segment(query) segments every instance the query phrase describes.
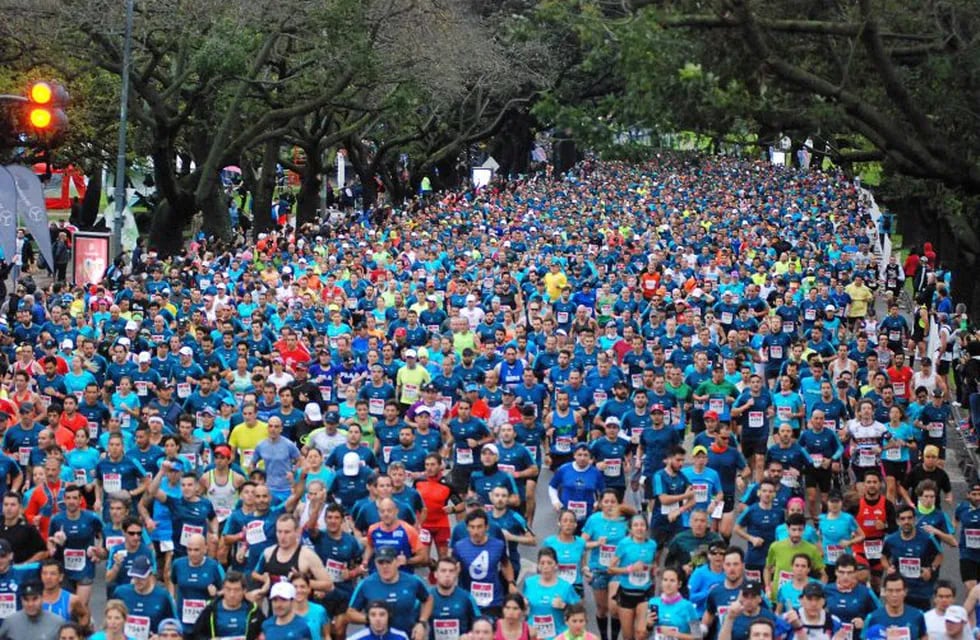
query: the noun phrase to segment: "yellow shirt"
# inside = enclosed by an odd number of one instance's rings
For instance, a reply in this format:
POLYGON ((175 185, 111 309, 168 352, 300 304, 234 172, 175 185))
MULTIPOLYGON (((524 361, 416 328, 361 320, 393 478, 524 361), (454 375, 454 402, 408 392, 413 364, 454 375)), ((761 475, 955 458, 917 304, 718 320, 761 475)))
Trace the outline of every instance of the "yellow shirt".
POLYGON ((858 318, 863 317, 867 314, 869 303, 873 302, 873 295, 870 289, 863 285, 858 287, 854 282, 845 287, 845 292, 850 296, 851 302, 848 317, 853 318, 858 318))
POLYGON ((239 463, 243 469, 250 470, 255 449, 259 443, 268 438, 268 427, 267 423, 261 421, 257 421, 255 426, 250 427, 243 423, 238 424, 232 429, 227 443, 237 452, 239 459, 239 463))
POLYGON ((554 273, 549 271, 544 277, 544 281, 548 295, 551 300, 557 300, 560 296, 562 289, 568 284, 567 276, 562 272, 554 273))

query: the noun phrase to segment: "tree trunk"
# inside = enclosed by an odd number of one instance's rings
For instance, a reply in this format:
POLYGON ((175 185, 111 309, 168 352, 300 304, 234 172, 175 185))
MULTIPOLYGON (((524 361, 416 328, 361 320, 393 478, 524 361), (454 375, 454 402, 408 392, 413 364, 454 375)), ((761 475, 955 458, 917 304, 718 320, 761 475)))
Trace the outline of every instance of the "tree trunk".
POLYGON ((318 150, 306 150, 306 165, 300 175, 301 179, 300 188, 297 198, 297 228, 307 223, 315 223, 317 219, 317 213, 321 204, 320 194, 322 183, 321 177, 324 170, 318 150))
POLYGON ((194 199, 192 194, 182 194, 177 203, 173 205, 168 199, 163 199, 156 207, 153 214, 150 232, 148 250, 157 251, 163 258, 179 254, 185 248, 184 231, 193 214, 194 208, 194 199))
POLYGON ((272 201, 276 179, 275 170, 278 161, 280 142, 277 138, 266 142, 263 149, 262 164, 253 199, 253 233, 257 239, 258 234, 270 231, 274 227, 271 215, 272 207, 272 201))
POLYGON ((206 237, 214 237, 220 240, 230 240, 231 234, 230 217, 228 211, 228 204, 219 181, 210 184, 206 192, 197 191, 197 204, 202 213, 202 229, 206 237))

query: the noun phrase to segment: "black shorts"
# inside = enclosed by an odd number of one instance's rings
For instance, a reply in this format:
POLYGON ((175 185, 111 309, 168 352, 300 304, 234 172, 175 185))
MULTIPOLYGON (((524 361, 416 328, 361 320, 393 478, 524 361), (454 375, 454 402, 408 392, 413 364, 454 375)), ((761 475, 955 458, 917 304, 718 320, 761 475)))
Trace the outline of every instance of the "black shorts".
POLYGON ((652 529, 651 536, 656 543, 658 549, 665 549, 673 538, 681 529, 678 517, 678 522, 673 525, 662 525, 652 529))
POLYGON ((332 619, 344 614, 350 606, 350 602, 353 592, 343 589, 336 589, 327 593, 325 597, 321 602, 332 619))
POLYGON ((564 463, 573 461, 574 453, 560 454, 553 454, 551 454, 551 461, 550 470, 555 473, 564 463))
POLYGON ((944 360, 940 360, 937 365, 936 370, 939 375, 944 378, 947 376, 951 368, 951 362, 944 360))
POLYGON ((473 469, 472 467, 464 467, 454 466, 449 475, 449 483, 453 491, 460 495, 466 496, 469 488, 469 482, 473 469))
POLYGON ((980 562, 960 558, 959 565, 962 582, 973 581, 980 581, 980 562))
POLYGON ((723 501, 724 502, 723 509, 723 513, 729 513, 734 511, 735 505, 735 498, 734 494, 724 494, 723 501))
POLYGON ((893 478, 900 483, 905 479, 908 467, 908 462, 892 461, 883 461, 885 476, 893 478))
POLYGON ((741 449, 744 456, 748 458, 754 455, 765 455, 767 448, 767 441, 759 439, 760 440, 743 440, 741 444, 741 449))
POLYGON ((806 488, 816 488, 822 493, 829 493, 832 481, 832 473, 830 469, 819 468, 821 469, 812 468, 805 471, 804 476, 804 484, 806 488))
POLYGON ((628 609, 635 609, 638 605, 646 602, 649 598, 649 589, 641 591, 634 591, 621 588, 617 591, 616 598, 616 602, 620 607, 628 609))

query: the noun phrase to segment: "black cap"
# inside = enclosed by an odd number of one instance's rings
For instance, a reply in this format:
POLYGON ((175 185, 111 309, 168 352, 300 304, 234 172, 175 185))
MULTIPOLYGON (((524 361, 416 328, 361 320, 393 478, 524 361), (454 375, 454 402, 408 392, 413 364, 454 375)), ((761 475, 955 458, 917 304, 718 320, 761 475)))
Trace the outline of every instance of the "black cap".
POLYGON ((532 404, 527 404, 522 406, 521 411, 522 416, 536 416, 536 407, 532 404))
POLYGON ((5 539, 0 538, 0 556, 12 555, 13 551, 10 542, 5 539))
POLYGON ((841 501, 843 500, 843 496, 842 492, 838 489, 832 489, 828 495, 828 500, 832 500, 841 501))
POLYGON ((742 584, 741 591, 741 595, 752 596, 762 596, 762 589, 760 584, 756 582, 747 582, 742 584))
POLYGON ((43 592, 43 586, 39 581, 31 580, 20 585, 18 591, 19 597, 34 596, 41 596, 43 592))
POLYGON ((375 554, 376 561, 394 561, 398 555, 397 550, 392 546, 385 545, 378 548, 375 554))
POLYGON ((818 582, 809 582, 804 588, 802 592, 802 597, 807 598, 825 598, 825 593, 822 584, 818 582))
POLYGON ((932 392, 933 397, 942 397, 944 396, 944 392, 941 388, 937 387, 932 392))

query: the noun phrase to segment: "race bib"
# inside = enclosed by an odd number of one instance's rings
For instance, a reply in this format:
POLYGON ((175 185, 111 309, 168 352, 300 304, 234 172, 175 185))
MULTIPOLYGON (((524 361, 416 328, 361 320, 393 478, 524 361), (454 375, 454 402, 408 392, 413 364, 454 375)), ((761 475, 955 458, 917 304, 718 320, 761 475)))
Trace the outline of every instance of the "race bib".
POLYGON ((821 467, 823 463, 825 458, 822 454, 811 454, 811 460, 815 468, 816 467, 821 467))
POLYGON ((122 491, 121 474, 117 473, 105 473, 103 477, 103 487, 105 491, 111 493, 122 491))
POLYGON ((324 564, 327 573, 334 582, 342 581, 342 573, 346 566, 344 562, 332 559, 327 559, 324 564))
POLYGON ((576 581, 578 576, 578 565, 572 564, 558 564, 558 577, 573 585, 576 581))
POLYGON ((379 416, 383 415, 385 403, 384 399, 376 398, 370 398, 369 401, 369 413, 372 415, 379 416))
POLYGON ((732 323, 733 319, 733 314, 727 311, 723 311, 720 315, 720 323, 724 325, 728 325, 732 323))
POLYGON ((786 571, 780 571, 778 578, 778 584, 777 589, 787 582, 791 582, 793 579, 793 573, 786 571))
POLYGON ((964 535, 967 548, 974 549, 980 549, 980 529, 964 529, 964 535))
POLYGON ((433 623, 433 632, 435 640, 457 640, 460 636, 460 625, 459 620, 454 619, 450 620, 442 620, 436 619, 432 621, 433 623))
POLYGON ((790 488, 794 488, 798 486, 798 477, 794 475, 792 469, 787 469, 782 472, 781 483, 783 485, 790 488))
POLYGON ((761 571, 757 570, 753 570, 745 569, 744 571, 745 579, 750 582, 761 582, 761 571))
POLYGON ((905 392, 905 384, 900 382, 893 382, 892 385, 895 396, 903 397, 905 392))
POLYGON ((901 340, 901 331, 890 331, 888 334, 888 340, 891 342, 897 342, 901 340))
POLYGON ((758 411, 750 411, 748 415, 748 426, 751 428, 760 428, 764 426, 764 412, 758 411))
POLYGON ((593 394, 593 402, 597 407, 601 407, 606 401, 608 397, 607 393, 602 390, 596 390, 593 394))
POLYGON ((655 640, 676 640, 680 630, 676 627, 666 626, 657 626, 655 629, 655 640))
POLYGON ((115 537, 116 536, 111 536, 106 538, 105 543, 105 547, 108 551, 120 545, 124 545, 125 539, 123 536, 115 537))
POLYGON ((695 501, 700 504, 708 501, 709 497, 709 485, 705 483, 695 483, 691 485, 694 489, 695 495, 695 501))
POLYGON ((138 640, 148 640, 150 632, 150 618, 146 616, 139 616, 131 615, 126 618, 124 629, 125 636, 136 638, 138 640))
POLYGON ((85 469, 76 469, 74 472, 74 479, 76 484, 81 485, 87 484, 87 475, 85 469))
POLYGON ((667 504, 661 503, 660 507, 660 511, 662 515, 668 515, 680 509, 680 502, 673 502, 675 503, 667 504))
POLYGON ((782 421, 790 421, 792 413, 792 408, 788 406, 781 406, 777 408, 777 414, 778 418, 782 421))
POLYGON ((538 451, 538 447, 537 446, 525 445, 530 454, 532 460, 537 460, 538 451))
POLYGON ((148 396, 149 388, 149 383, 145 381, 137 381, 135 383, 137 395, 141 397, 145 397, 148 396))
POLYGON ((538 638, 553 638, 556 634, 556 627, 554 617, 551 615, 534 615, 532 618, 532 623, 538 638))
POLYGON ((868 467, 875 466, 877 463, 876 457, 874 453, 870 451, 866 450, 860 450, 858 458, 858 466, 863 467, 868 467))
POLYGON ((417 401, 419 397, 419 386, 406 384, 403 388, 402 398, 404 403, 411 404, 417 401))
POLYGON ((938 439, 943 437, 945 429, 945 424, 941 422, 931 422, 928 426, 928 431, 929 437, 938 439))
POLYGON ((567 436, 560 436, 556 438, 555 445, 555 450, 560 453, 567 453, 571 451, 573 439, 567 436))
POLYGON ((600 545, 599 550, 599 564, 602 566, 607 567, 611 566, 612 560, 615 556, 615 545, 600 545))
POLYGON ((638 388, 642 387, 642 374, 631 374, 631 383, 633 388, 638 388))
POLYGON ((569 318, 568 313, 563 311, 560 311, 556 313, 557 324, 561 325, 567 323, 569 318))
POLYGON ((622 461, 619 459, 608 459, 604 461, 603 475, 607 477, 620 477, 622 470, 622 461))
POLYGON ((386 465, 390 462, 390 454, 394 447, 392 446, 383 446, 382 448, 383 458, 386 465))
POLYGON ((778 360, 783 358, 783 349, 781 345, 771 345, 769 351, 769 355, 770 359, 778 360))
POLYGON ((900 461, 901 457, 901 448, 896 447, 894 448, 889 448, 884 450, 882 454, 883 459, 887 461, 900 461))
POLYGON ((246 449, 241 452, 241 461, 242 467, 246 470, 251 469, 254 455, 255 452, 254 449, 246 449))
POLYGON ((29 464, 30 456, 32 449, 31 447, 18 447, 18 460, 21 466, 26 466, 29 464))
POLYGON ((584 501, 569 501, 567 506, 569 510, 573 512, 578 520, 583 520, 586 516, 588 512, 588 504, 584 501))
POLYGON ((479 607, 487 607, 492 604, 494 597, 494 583, 476 582, 475 581, 471 583, 471 593, 479 607))
POLYGON ((628 575, 628 583, 633 586, 639 587, 643 587, 647 585, 649 581, 649 573, 645 570, 641 570, 639 571, 631 571, 628 575))
POLYGON ((181 545, 185 547, 189 544, 191 537, 195 535, 204 535, 204 526, 194 526, 187 524, 183 524, 181 530, 180 538, 179 540, 181 545))
POLYGON ((426 529, 422 528, 419 531, 419 541, 423 544, 427 545, 431 544, 432 539, 430 531, 426 529))
POLYGON ((233 510, 231 508, 214 505, 216 516, 219 522, 222 522, 228 518, 233 510))
POLYGON ((725 403, 724 399, 717 399, 713 398, 709 400, 709 410, 717 412, 720 415, 724 413, 725 409, 725 403))
POLYGON ((902 576, 909 579, 919 579, 921 576, 921 559, 919 558, 901 557, 903 558, 899 558, 899 571, 902 576))
POLYGON ((474 462, 473 450, 468 448, 457 448, 456 453, 456 463, 462 465, 472 465, 474 462))
POLYGON ((96 440, 98 437, 98 423, 92 421, 87 422, 87 427, 89 435, 90 440, 96 440))
POLYGON ((911 640, 911 630, 907 627, 896 627, 892 626, 887 628, 886 633, 886 640, 911 640))
POLYGON ((86 551, 83 549, 70 549, 66 548, 64 551, 64 568, 68 571, 80 571, 84 570, 86 563, 86 551))
POLYGON ((181 620, 183 624, 188 624, 192 625, 196 622, 207 603, 207 600, 184 599, 182 605, 181 620))
POLYGON ((176 385, 178 398, 185 399, 190 396, 191 392, 191 384, 185 382, 183 383, 179 383, 176 385))
POLYGON ((809 308, 804 311, 804 316, 805 320, 810 321, 815 320, 816 316, 816 310, 813 308, 809 308))
POLYGON ((245 527, 246 540, 249 545, 256 545, 264 543, 267 540, 264 529, 264 522, 257 520, 248 523, 245 527))
POLYGON ((837 560, 844 552, 844 547, 839 545, 826 545, 825 548, 827 561, 831 564, 836 564, 837 560))
POLYGON ((882 558, 883 540, 879 539, 872 539, 870 540, 865 540, 864 545, 865 557, 870 560, 876 560, 882 558))
POLYGON ((849 623, 841 623, 841 629, 844 633, 844 640, 853 640, 853 625, 849 623))

